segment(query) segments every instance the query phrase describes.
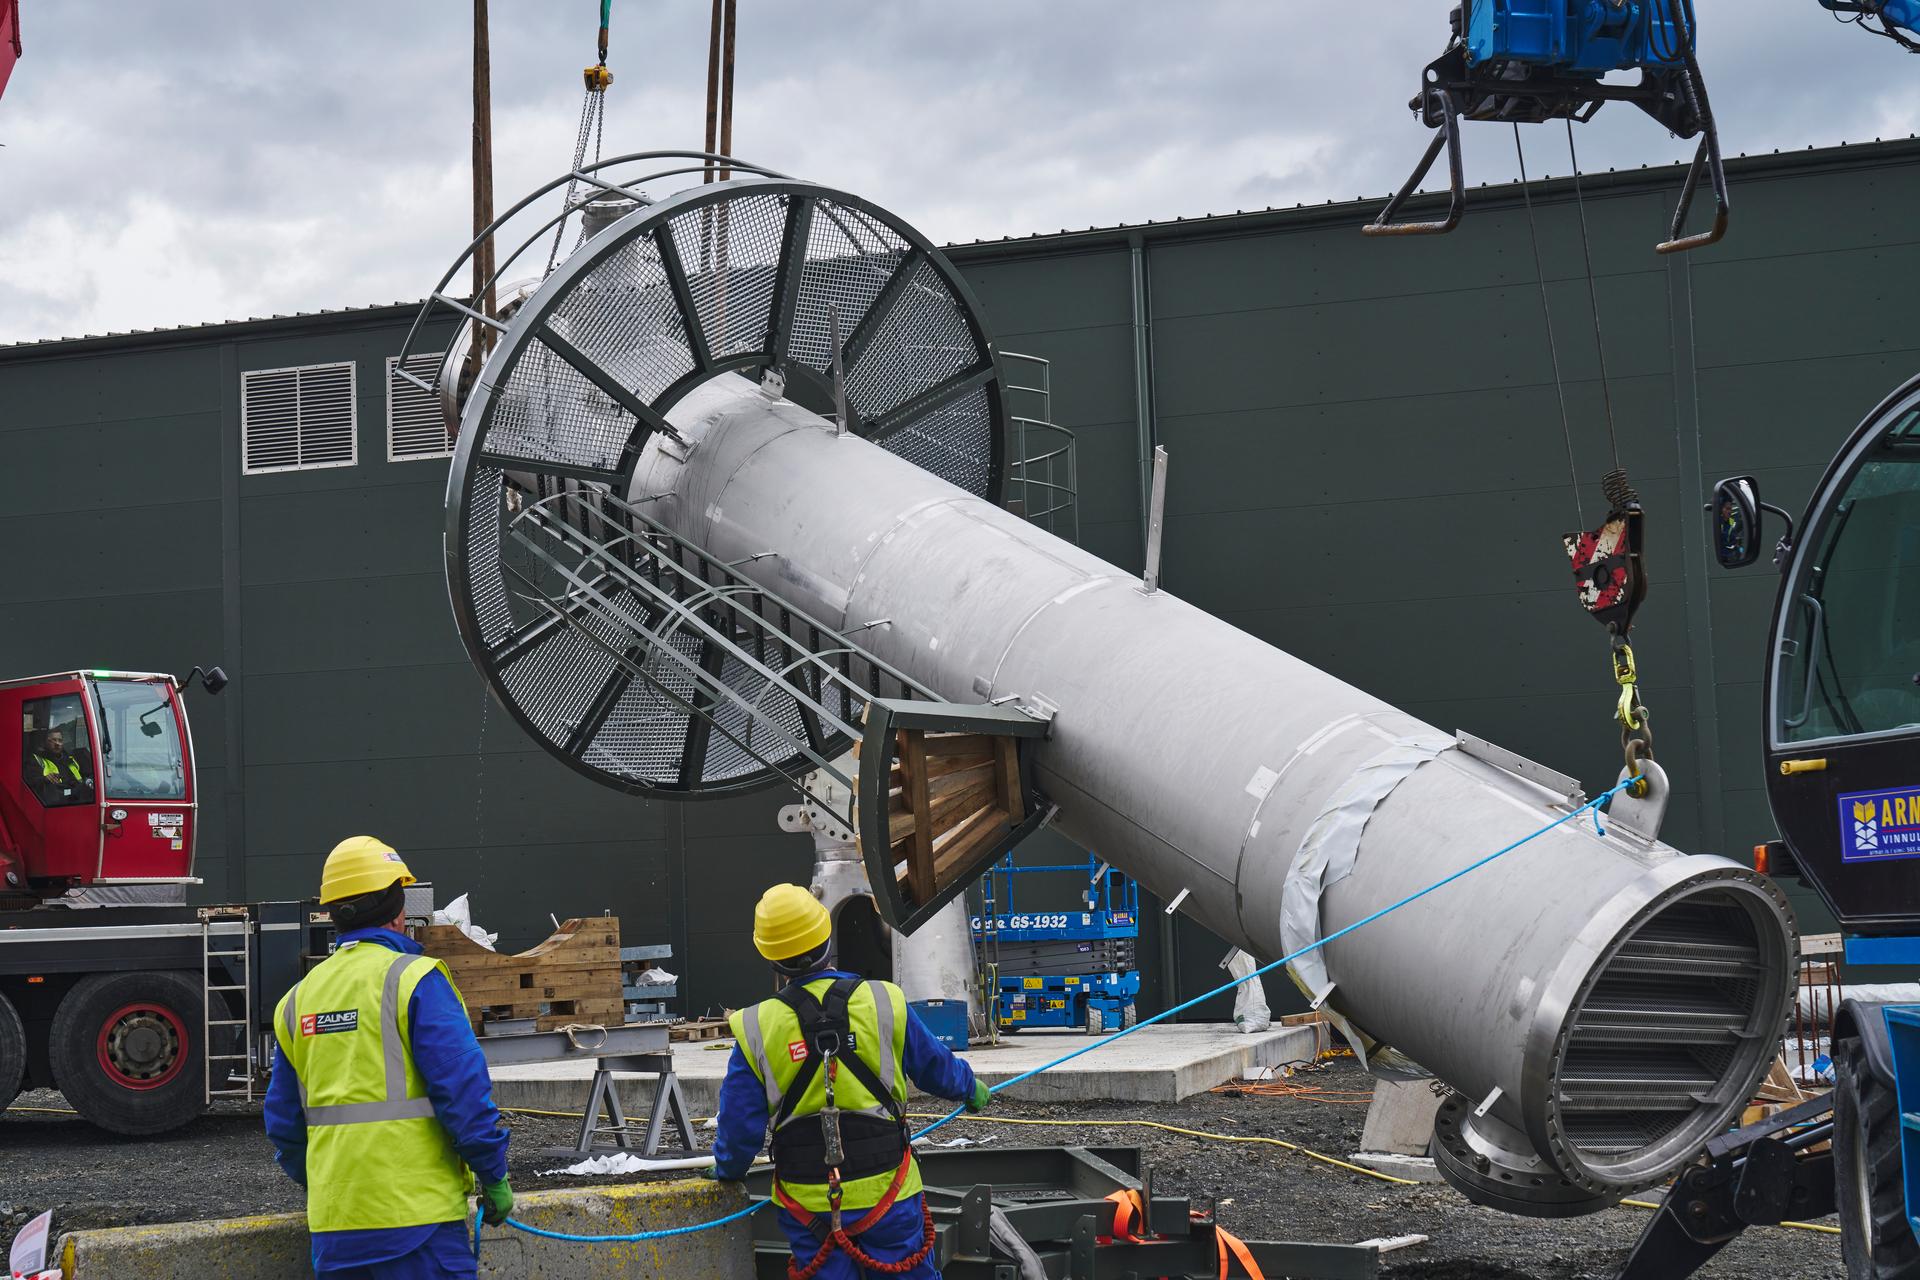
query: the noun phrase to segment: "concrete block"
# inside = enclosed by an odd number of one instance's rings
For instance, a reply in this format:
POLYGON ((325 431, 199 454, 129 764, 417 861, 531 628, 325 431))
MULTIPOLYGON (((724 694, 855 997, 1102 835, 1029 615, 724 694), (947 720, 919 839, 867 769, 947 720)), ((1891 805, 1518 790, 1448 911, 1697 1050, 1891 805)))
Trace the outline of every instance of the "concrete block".
POLYGON ((1377 1080, 1365 1122, 1361 1143, 1363 1151, 1390 1153, 1426 1157, 1431 1143, 1434 1122, 1441 1100, 1426 1081, 1405 1082, 1377 1080))
MULTIPOLYGON (((115 1280, 134 1275, 146 1280, 273 1280, 311 1274, 305 1215, 283 1214, 198 1222, 72 1232, 62 1237, 56 1251, 66 1280, 115 1280)), ((592 1280, 638 1277, 648 1280, 728 1280, 753 1273, 751 1223, 744 1219, 723 1228, 663 1240, 613 1245, 552 1241, 506 1227, 488 1228, 483 1233, 479 1275, 485 1280, 592 1280)), ((628 1234, 713 1220, 747 1206, 747 1197, 735 1186, 691 1179, 526 1193, 517 1200, 514 1218, 540 1228, 584 1235, 628 1234)))
POLYGON ((1351 1155, 1351 1162, 1390 1176, 1423 1183, 1440 1183, 1444 1181, 1432 1159, 1424 1156, 1409 1156, 1392 1153, 1364 1151, 1351 1155))

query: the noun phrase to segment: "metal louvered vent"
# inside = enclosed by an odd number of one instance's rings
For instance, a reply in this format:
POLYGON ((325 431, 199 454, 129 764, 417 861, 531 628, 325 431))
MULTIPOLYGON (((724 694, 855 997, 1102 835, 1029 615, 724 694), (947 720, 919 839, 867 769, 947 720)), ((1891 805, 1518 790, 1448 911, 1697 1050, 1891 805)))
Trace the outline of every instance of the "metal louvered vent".
MULTIPOLYGON (((453 444, 438 399, 432 392, 398 376, 400 357, 392 356, 386 359, 387 428, 387 455, 389 461, 450 457, 453 444)), ((422 353, 408 357, 405 368, 422 380, 437 374, 445 353, 422 353)))
POLYGON ((243 475, 353 465, 357 457, 357 425, 354 363, 347 362, 244 372, 241 376, 242 441, 243 475))
MULTIPOLYGON (((625 500, 642 457, 679 437, 667 417, 686 396, 713 379, 740 374, 817 413, 835 415, 835 329, 844 376, 845 428, 979 497, 1001 498, 1005 419, 993 348, 976 304, 955 268, 901 220, 857 197, 732 162, 733 180, 695 185, 660 199, 636 189, 661 174, 607 181, 630 160, 679 158, 662 152, 584 170, 597 227, 554 272, 491 318, 444 292, 463 264, 449 272, 416 321, 450 310, 495 332, 477 378, 407 345, 391 376, 418 394, 423 433, 436 380, 456 380, 450 400, 462 423, 449 487, 448 572, 457 621, 469 651, 502 701, 537 740, 576 769, 618 788, 669 794, 750 788, 815 767, 845 748, 868 696, 927 696, 776 597, 675 543, 625 500)), ((525 242, 543 247, 555 236, 551 218, 525 242)), ((501 251, 503 277, 520 256, 501 251)), ((705 165, 666 171, 697 176, 705 165)))
POLYGON ((1761 1044, 1769 1055, 1778 1028, 1755 1025, 1767 972, 1752 917, 1740 904, 1720 894, 1702 894, 1671 906, 1637 929, 1602 967, 1573 1017, 1554 1083, 1561 1130, 1590 1166, 1600 1171, 1665 1144, 1704 1111, 1717 1117, 1725 1110, 1717 1096, 1723 1081, 1744 1075, 1735 1062, 1761 1044))

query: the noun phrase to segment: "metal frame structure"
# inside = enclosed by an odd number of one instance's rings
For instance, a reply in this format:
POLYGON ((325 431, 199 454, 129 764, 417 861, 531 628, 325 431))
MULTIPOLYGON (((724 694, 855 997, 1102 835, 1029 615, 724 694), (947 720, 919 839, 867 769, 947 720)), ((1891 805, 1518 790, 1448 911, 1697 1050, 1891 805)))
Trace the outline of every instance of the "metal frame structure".
MULTIPOLYGON (((1047 1276, 1076 1280, 1146 1276, 1211 1278, 1223 1274, 1218 1221, 1212 1204, 1156 1193, 1152 1173, 1138 1148, 1043 1147, 918 1151, 917 1156, 937 1235, 931 1260, 948 1280, 1006 1280, 1025 1273, 1008 1237, 1022 1239, 1047 1276), (1137 1194, 1140 1210, 1132 1239, 1112 1239, 1117 1195, 1137 1194)), ((1378 1274, 1377 1245, 1250 1241, 1242 1242, 1266 1275, 1304 1280, 1365 1280, 1378 1274)), ((785 1280, 791 1247, 770 1214, 754 1215, 756 1274, 764 1280, 785 1280)), ((748 1191, 760 1196, 769 1194, 773 1171, 762 1168, 748 1173, 748 1191)))
POLYGON ((680 796, 733 794, 782 780, 795 787, 858 740, 861 709, 873 697, 932 699, 933 694, 778 597, 672 534, 624 497, 643 454, 681 444, 668 415, 694 388, 731 372, 836 415, 841 427, 996 502, 1004 485, 1006 420, 995 353, 970 290, 933 245, 889 213, 855 197, 711 153, 671 151, 622 156, 557 177, 499 217, 440 278, 403 345, 396 374, 457 403, 464 361, 451 354, 432 384, 409 373, 404 362, 429 321, 445 310, 470 320, 490 353, 472 377, 449 481, 447 555, 450 592, 463 640, 497 696, 530 735, 582 774, 627 792, 680 796), (524 214, 553 190, 586 188, 503 255, 484 291, 580 208, 611 198, 631 205, 534 288, 514 290, 508 320, 446 290, 481 244, 524 230, 524 214), (737 176, 654 200, 639 184, 704 174, 722 168, 737 176))
POLYGON ((769 770, 850 828, 857 822, 851 803, 834 807, 829 789, 808 787, 806 774, 823 769, 851 797, 855 785, 833 763, 861 733, 855 722, 861 708, 882 690, 933 700, 931 691, 647 517, 638 507, 614 496, 567 491, 528 504, 510 521, 511 534, 564 584, 558 595, 546 593, 534 576, 508 565, 526 598, 539 601, 548 612, 517 650, 502 656, 507 666, 552 629, 566 627, 615 660, 615 677, 569 734, 569 749, 583 752, 636 679, 659 695, 660 708, 685 711, 687 728, 677 779, 645 790, 717 795, 763 786, 769 770), (762 768, 732 780, 714 782, 706 772, 716 734, 762 768), (748 671, 761 683, 750 697, 741 680, 723 678, 730 671, 748 671), (604 638, 610 630, 636 642, 621 649, 604 638), (798 716, 798 733, 783 722, 783 709, 798 716), (603 542, 583 530, 596 525, 607 532, 603 542))

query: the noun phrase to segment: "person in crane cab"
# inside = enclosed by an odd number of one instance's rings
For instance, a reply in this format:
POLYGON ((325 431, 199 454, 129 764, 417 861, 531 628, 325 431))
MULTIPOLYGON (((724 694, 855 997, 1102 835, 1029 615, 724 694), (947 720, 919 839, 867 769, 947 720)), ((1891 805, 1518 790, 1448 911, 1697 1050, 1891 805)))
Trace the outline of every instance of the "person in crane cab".
POLYGON ((720 1093, 712 1178, 742 1180, 771 1129, 778 1219, 793 1251, 788 1275, 796 1280, 855 1280, 865 1272, 938 1279, 930 1257, 934 1234, 904 1112, 908 1079, 925 1092, 983 1110, 992 1096, 966 1063, 948 1051, 909 1008, 899 987, 827 967, 832 924, 827 909, 804 887, 784 883, 767 890, 754 910, 754 945, 786 983, 778 995, 730 1016, 735 1046, 720 1093))
POLYGON ((91 798, 93 784, 90 765, 81 755, 67 751, 64 733, 60 728, 48 729, 41 737, 40 744, 29 756, 25 768, 27 780, 36 790, 43 802, 49 805, 81 803, 91 798))
POLYGON ((325 860, 320 897, 338 929, 336 949, 281 1000, 273 1020, 278 1048, 265 1102, 265 1126, 283 1171, 306 1188, 313 1270, 328 1280, 406 1280, 477 1275, 469 1234, 469 1188, 477 1174, 485 1221, 498 1225, 513 1208, 506 1161, 508 1138, 492 1099, 490 1077, 461 999, 445 967, 405 934, 404 889, 416 879, 395 850, 373 837, 356 836, 340 842, 325 860))

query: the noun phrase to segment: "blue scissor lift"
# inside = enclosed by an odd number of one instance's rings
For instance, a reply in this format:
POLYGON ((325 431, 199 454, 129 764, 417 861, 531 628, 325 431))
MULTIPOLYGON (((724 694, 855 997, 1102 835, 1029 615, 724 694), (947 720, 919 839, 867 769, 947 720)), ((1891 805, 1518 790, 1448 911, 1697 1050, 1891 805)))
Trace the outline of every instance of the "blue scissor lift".
POLYGON ((1140 980, 1137 966, 1138 888, 1132 878, 1091 857, 1083 864, 1015 866, 1010 855, 993 866, 981 880, 981 910, 971 921, 999 1029, 1008 1033, 1033 1028, 1069 1028, 1100 1034, 1134 1026, 1140 980), (1015 903, 1015 877, 1041 873, 1085 875, 1080 905, 1070 910, 1026 910, 1015 903))

